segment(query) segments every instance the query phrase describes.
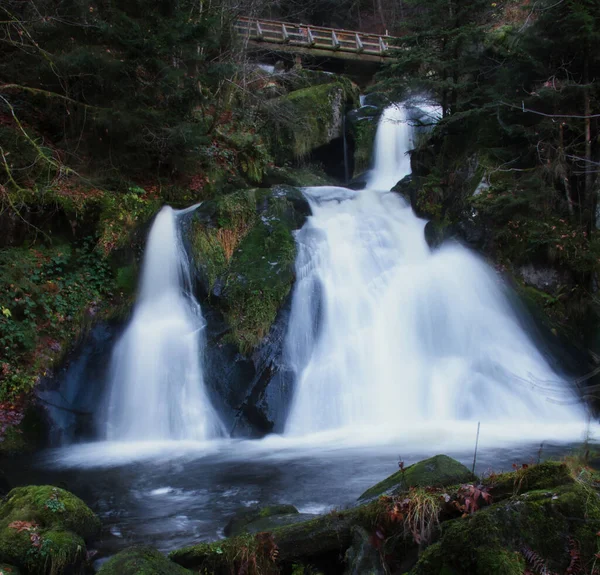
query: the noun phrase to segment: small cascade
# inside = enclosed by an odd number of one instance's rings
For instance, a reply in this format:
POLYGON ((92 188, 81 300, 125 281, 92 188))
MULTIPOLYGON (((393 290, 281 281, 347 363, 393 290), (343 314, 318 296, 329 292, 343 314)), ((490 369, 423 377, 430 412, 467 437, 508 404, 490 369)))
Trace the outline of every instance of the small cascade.
POLYGON ((412 146, 412 129, 409 123, 409 115, 407 109, 400 105, 392 105, 385 109, 379 121, 374 146, 374 165, 369 178, 368 187, 375 190, 389 190, 405 176, 411 173, 409 152, 412 146))
POLYGON ((148 238, 143 265, 140 290, 130 323, 114 348, 111 365, 111 387, 108 410, 107 439, 112 440, 170 440, 174 439, 205 440, 222 434, 222 426, 208 399, 204 386, 201 361, 204 320, 199 305, 191 293, 190 276, 186 253, 182 245, 177 226, 178 212, 167 206, 160 211, 153 224, 148 238))
POLYGON ((412 139, 405 109, 397 105, 387 109, 381 118, 376 138, 376 154, 369 188, 360 192, 331 187, 309 188, 305 191, 313 213, 297 236, 296 284, 286 345, 288 362, 295 374, 295 395, 285 431, 287 435, 302 435, 345 427, 351 433, 363 428, 391 428, 413 423, 449 421, 520 422, 578 421, 582 415, 566 385, 550 366, 526 332, 508 298, 503 281, 483 260, 458 244, 451 242, 432 252, 424 239, 425 221, 417 218, 408 204, 397 194, 385 192, 410 171, 407 153, 412 139))

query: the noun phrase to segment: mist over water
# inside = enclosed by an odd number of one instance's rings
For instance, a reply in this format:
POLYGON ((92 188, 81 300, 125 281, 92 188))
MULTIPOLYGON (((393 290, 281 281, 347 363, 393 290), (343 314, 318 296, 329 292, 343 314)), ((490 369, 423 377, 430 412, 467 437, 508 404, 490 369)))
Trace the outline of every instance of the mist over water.
POLYGON ((177 211, 165 206, 156 217, 147 241, 139 294, 130 323, 114 348, 111 367, 111 382, 106 435, 109 440, 144 441, 153 440, 204 440, 222 434, 222 426, 205 393, 201 361, 204 321, 200 308, 192 294, 186 253, 181 244, 177 223, 177 211))
POLYGON ((474 421, 514 424, 529 422, 560 424, 581 421, 583 411, 561 376, 553 371, 523 327, 509 301, 503 281, 483 260, 455 242, 432 251, 424 239, 425 220, 419 220, 399 194, 385 192, 411 171, 408 156, 412 130, 403 107, 392 106, 383 113, 376 137, 374 166, 367 189, 356 193, 342 188, 311 188, 306 191, 313 213, 297 236, 296 280, 286 352, 296 375, 296 390, 285 435, 297 436, 344 428, 349 435, 365 434, 365 427, 394 428, 411 424, 474 421))

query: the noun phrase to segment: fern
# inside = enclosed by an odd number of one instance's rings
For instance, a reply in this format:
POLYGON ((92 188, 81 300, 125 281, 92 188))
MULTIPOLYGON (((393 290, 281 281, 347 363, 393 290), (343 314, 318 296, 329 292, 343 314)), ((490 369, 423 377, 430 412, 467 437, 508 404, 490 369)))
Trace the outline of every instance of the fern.
POLYGON ((527 564, 536 575, 559 575, 550 570, 547 566, 546 561, 536 552, 527 546, 522 546, 521 552, 525 559, 527 564))

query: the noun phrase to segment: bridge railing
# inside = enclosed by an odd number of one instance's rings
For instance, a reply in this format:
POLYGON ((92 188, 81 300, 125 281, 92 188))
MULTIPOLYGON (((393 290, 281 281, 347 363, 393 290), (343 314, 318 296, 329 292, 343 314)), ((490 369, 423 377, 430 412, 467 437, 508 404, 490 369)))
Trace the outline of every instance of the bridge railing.
POLYGON ((389 42, 394 41, 391 37, 346 30, 267 20, 240 17, 236 22, 235 27, 238 33, 254 41, 262 41, 270 43, 287 44, 298 47, 347 52, 385 57, 392 56, 389 42))

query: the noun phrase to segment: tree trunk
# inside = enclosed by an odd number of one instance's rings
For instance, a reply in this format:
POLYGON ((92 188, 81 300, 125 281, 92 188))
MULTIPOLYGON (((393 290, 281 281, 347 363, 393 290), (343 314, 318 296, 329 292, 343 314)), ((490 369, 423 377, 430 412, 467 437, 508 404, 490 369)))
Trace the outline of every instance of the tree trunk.
POLYGON ((570 181, 564 152, 564 123, 561 121, 559 128, 559 153, 558 157, 559 167, 559 176, 562 180, 564 187, 569 214, 573 217, 574 213, 573 202, 572 202, 570 181))
POLYGON ((386 33, 386 23, 385 14, 383 8, 382 0, 375 0, 375 4, 377 13, 380 19, 382 26, 382 33, 386 33))
POLYGON ((589 64, 589 47, 586 42, 584 61, 584 77, 583 75, 584 89, 585 143, 585 192, 586 204, 590 210, 591 228, 596 224, 596 212, 598 203, 598 199, 593 188, 594 179, 592 159, 591 111, 591 106, 589 64))

